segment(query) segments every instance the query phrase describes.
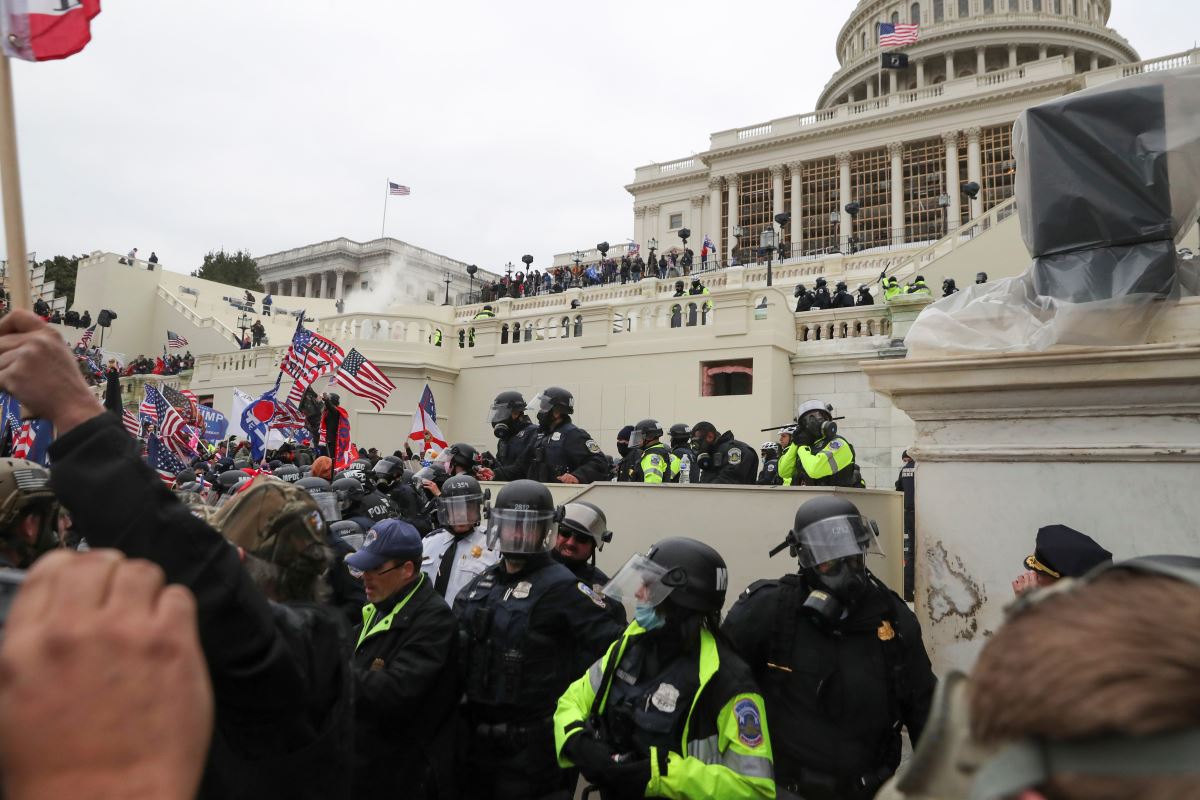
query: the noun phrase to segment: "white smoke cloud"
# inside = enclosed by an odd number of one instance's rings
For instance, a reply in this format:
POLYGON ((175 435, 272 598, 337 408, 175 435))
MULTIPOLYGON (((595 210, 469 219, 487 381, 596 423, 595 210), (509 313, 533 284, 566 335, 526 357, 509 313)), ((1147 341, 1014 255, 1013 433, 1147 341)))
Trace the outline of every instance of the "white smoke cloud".
POLYGON ((392 307, 403 303, 402 290, 402 274, 406 272, 407 260, 403 254, 394 257, 383 270, 373 273, 367 278, 369 285, 366 290, 359 288, 348 294, 345 301, 345 313, 384 313, 392 307))

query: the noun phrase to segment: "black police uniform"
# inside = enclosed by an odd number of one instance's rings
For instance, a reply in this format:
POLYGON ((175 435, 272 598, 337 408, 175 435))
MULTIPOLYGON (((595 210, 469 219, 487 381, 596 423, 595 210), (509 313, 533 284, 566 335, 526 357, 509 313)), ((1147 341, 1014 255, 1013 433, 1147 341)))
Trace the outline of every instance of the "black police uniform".
POLYGON ((811 310, 816 303, 814 294, 810 291, 806 289, 796 293, 797 300, 795 309, 797 313, 811 310))
POLYGON ((743 593, 726 618, 721 630, 751 668, 764 696, 772 730, 776 783, 808 800, 871 799, 899 763, 901 751, 900 724, 908 728, 914 747, 921 736, 936 683, 915 616, 901 599, 872 577, 867 590, 835 630, 828 630, 801 609, 809 591, 803 576, 794 573, 779 580, 756 581, 743 593))
POLYGON ((874 305, 875 303, 874 297, 869 290, 863 289, 865 290, 859 290, 857 297, 855 300, 855 305, 858 306, 874 305))
POLYGON ((613 617, 603 596, 545 553, 528 556, 520 572, 509 573, 503 560, 480 575, 459 592, 453 608, 460 621, 465 671, 466 717, 471 732, 463 796, 519 800, 550 795, 568 798, 567 774, 558 766, 555 753, 552 719, 560 694, 621 635, 623 628, 613 617))
POLYGON ((399 515, 399 508, 391 498, 377 490, 372 490, 353 502, 348 517, 365 517, 376 522, 384 519, 395 518, 399 515))
POLYGON ((353 577, 344 566, 344 558, 354 552, 353 548, 327 527, 326 543, 332 553, 332 563, 324 578, 330 589, 330 593, 327 604, 339 610, 350 626, 360 623, 362 618, 361 611, 367 601, 362 583, 353 577))
POLYGON ((639 448, 629 447, 626 452, 617 463, 615 467, 616 478, 617 482, 630 482, 640 479, 633 477, 640 472, 639 467, 642 456, 642 450, 639 448))
POLYGON ((903 546, 904 568, 904 598, 912 600, 914 591, 915 516, 915 462, 907 464, 900 469, 895 485, 896 490, 904 493, 903 503, 904 517, 903 526, 904 542, 903 546))
POLYGON ((569 416, 549 433, 539 431, 537 439, 515 465, 495 471, 498 480, 513 480, 525 478, 546 483, 557 482, 557 478, 566 473, 572 473, 582 484, 609 480, 611 468, 607 458, 587 431, 573 424, 569 416))
POLYGON ((836 290, 836 292, 832 299, 832 306, 836 308, 852 308, 855 304, 853 296, 849 292, 844 289, 836 290))
POLYGON ((526 453, 533 445, 538 433, 538 427, 532 424, 528 416, 522 416, 518 419, 508 423, 511 429, 509 437, 497 440, 496 461, 498 468, 510 467, 520 461, 526 453))
MULTIPOLYGON (((572 572, 579 581, 589 586, 597 593, 601 593, 603 588, 609 581, 610 577, 590 560, 580 561, 573 561, 565 559, 557 550, 551 550, 549 554, 554 561, 564 566, 572 572)), ((624 628, 628 622, 623 604, 606 598, 606 603, 614 619, 624 628)))
POLYGON ((74 519, 74 526, 92 547, 111 547, 160 565, 168 582, 187 586, 195 596, 200 635, 215 694, 216 722, 198 798, 349 798, 353 732, 352 678, 346 629, 334 608, 269 602, 240 563, 237 553, 219 533, 188 511, 135 451, 133 442, 115 414, 103 413, 64 434, 51 445, 51 488, 74 519))
POLYGON ((764 461, 762 470, 759 474, 757 481, 758 485, 782 485, 782 480, 778 473, 778 459, 770 459, 764 461))
POLYGON ((832 300, 827 287, 823 286, 817 288, 813 294, 814 298, 813 305, 823 310, 828 309, 832 307, 832 300))
POLYGON ((745 443, 735 439, 731 431, 727 431, 718 438, 706 464, 701 464, 699 482, 704 483, 752 485, 756 483, 759 457, 756 451, 745 443))
POLYGON ((410 482, 401 480, 394 483, 388 492, 388 496, 397 509, 396 513, 399 518, 413 525, 422 536, 428 535, 434 528, 432 517, 430 511, 430 501, 424 496, 424 492, 416 489, 410 482))

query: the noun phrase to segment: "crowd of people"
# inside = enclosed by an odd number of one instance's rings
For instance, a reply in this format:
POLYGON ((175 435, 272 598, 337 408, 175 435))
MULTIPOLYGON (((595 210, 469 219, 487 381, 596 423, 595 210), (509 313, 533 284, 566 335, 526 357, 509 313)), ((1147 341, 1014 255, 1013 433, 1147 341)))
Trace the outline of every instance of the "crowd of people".
POLYGON ((656 257, 651 250, 649 261, 636 252, 632 257, 627 253, 618 258, 603 258, 592 264, 579 263, 554 267, 544 272, 537 270, 507 274, 495 281, 482 282, 478 302, 490 302, 503 298, 518 298, 545 294, 560 293, 569 288, 583 288, 602 285, 635 283, 645 277, 655 277, 661 279, 691 275, 694 262, 694 252, 689 248, 671 250, 656 257))
MULTIPOLYGON (((972 677, 935 678, 914 613, 868 569, 879 529, 845 494, 798 495, 789 531, 778 549, 795 557, 794 568, 746 587, 722 617, 731 588, 722 553, 690 535, 666 535, 607 575, 596 557, 614 537, 602 507, 580 500, 557 504, 545 484, 612 480, 613 466, 589 434, 573 424, 574 397, 550 386, 528 404, 518 392, 502 392, 490 405, 497 450, 490 467, 474 446, 455 442, 410 475, 403 452, 360 451, 359 459, 285 443, 253 463, 240 442, 226 443, 171 474, 93 397, 59 336, 26 311, 0 319, 0 387, 57 430, 49 468, 17 459, 0 459, 0 558, 8 568, 29 569, 8 613, 0 653, 0 771, 5 797, 256 797, 571 798, 580 777, 604 798, 780 798, 964 797, 976 777, 977 798, 1194 797, 1200 674, 1200 560, 1176 557, 1117 563, 1089 537, 1058 525, 1039 532, 1013 618, 987 643, 972 677), (893 782, 906 729, 922 769, 893 782), (504 480, 494 499, 479 482, 504 480), (1030 756, 1016 762, 1001 749, 1019 748, 1030 756)), ((754 450, 706 422, 682 426, 688 444, 675 454, 657 421, 643 420, 626 432, 626 480, 748 483, 757 468, 754 450)), ((802 485, 856 486, 828 403, 801 403, 787 444, 802 485)))

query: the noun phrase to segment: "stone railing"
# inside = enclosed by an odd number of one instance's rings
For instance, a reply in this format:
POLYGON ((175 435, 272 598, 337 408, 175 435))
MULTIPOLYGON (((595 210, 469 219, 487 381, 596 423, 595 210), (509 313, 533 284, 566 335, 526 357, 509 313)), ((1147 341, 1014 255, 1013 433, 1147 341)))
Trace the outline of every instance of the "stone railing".
POLYGON ((1174 54, 1146 60, 1130 64, 1120 65, 1084 74, 1085 87, 1089 87, 1106 83, 1126 77, 1146 73, 1173 69, 1200 64, 1200 49, 1194 49, 1184 53, 1174 54))
POLYGON ((436 346, 433 341, 435 330, 442 330, 444 340, 448 339, 452 325, 422 317, 381 314, 354 313, 342 315, 322 322, 316 329, 323 335, 340 343, 348 341, 383 342, 436 346))
POLYGON ((874 336, 890 336, 892 332, 890 309, 886 303, 877 305, 799 312, 795 314, 796 336, 798 342, 811 342, 874 336))
POLYGON ((160 284, 156 290, 156 295, 198 328, 211 328, 236 347, 241 343, 240 333, 213 316, 202 316, 180 298, 160 284))

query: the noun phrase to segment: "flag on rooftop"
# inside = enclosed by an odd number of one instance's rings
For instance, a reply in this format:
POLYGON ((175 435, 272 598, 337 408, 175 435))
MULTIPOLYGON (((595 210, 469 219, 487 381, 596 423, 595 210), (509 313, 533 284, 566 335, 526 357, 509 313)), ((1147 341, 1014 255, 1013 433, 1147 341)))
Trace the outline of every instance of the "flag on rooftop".
POLYGON ((878 31, 879 35, 879 46, 884 47, 893 47, 916 43, 918 39, 919 24, 879 23, 878 31))
POLYGON ((172 331, 168 330, 167 333, 167 343, 170 348, 181 348, 187 346, 189 343, 185 337, 172 331))
POLYGON ((32 61, 42 61, 66 58, 82 50, 91 39, 90 22, 100 11, 100 0, 0 0, 0 45, 5 56, 32 61))
POLYGON ((396 196, 407 196, 411 194, 411 190, 409 186, 401 185, 390 181, 388 182, 389 190, 389 195, 396 196))
POLYGON ((378 368, 355 349, 351 349, 346 355, 330 383, 331 388, 335 384, 344 387, 354 394, 370 401, 378 412, 382 410, 395 386, 378 368))

